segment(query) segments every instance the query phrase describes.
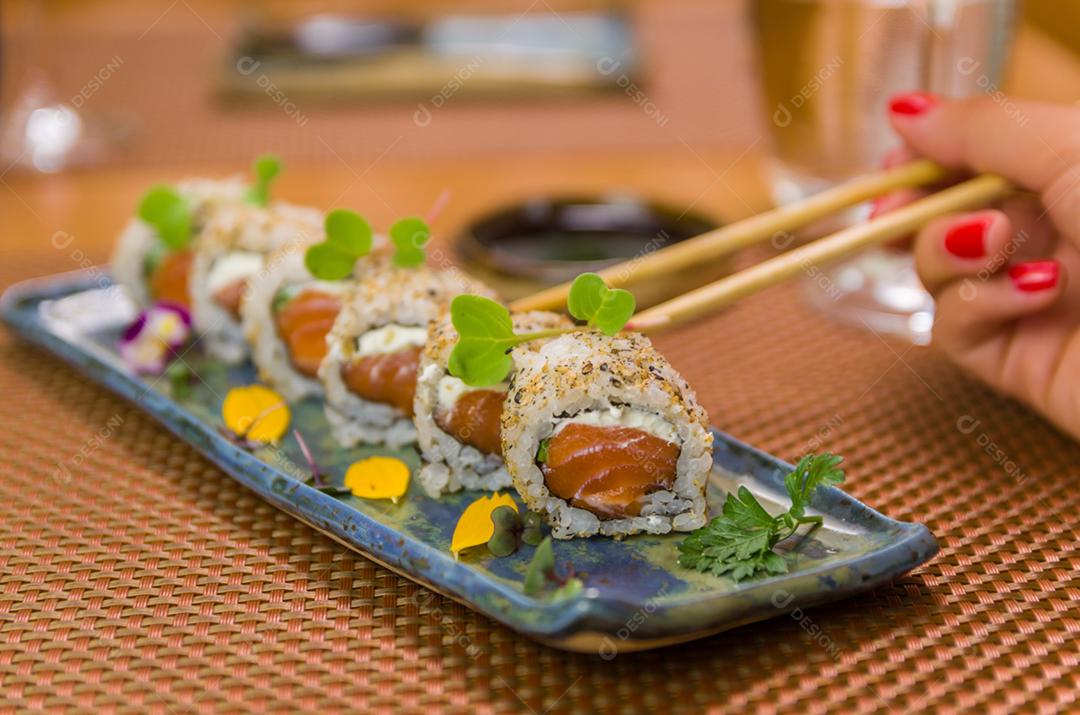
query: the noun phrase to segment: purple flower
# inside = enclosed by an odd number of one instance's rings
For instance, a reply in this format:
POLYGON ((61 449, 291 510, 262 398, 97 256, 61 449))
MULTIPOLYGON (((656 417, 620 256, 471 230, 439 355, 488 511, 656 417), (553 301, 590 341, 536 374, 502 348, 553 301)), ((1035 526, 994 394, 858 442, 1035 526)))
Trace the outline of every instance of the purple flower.
POLYGON ((191 317, 187 310, 179 304, 168 302, 159 302, 139 314, 121 337, 118 348, 120 356, 135 372, 143 374, 160 374, 191 335, 191 317))

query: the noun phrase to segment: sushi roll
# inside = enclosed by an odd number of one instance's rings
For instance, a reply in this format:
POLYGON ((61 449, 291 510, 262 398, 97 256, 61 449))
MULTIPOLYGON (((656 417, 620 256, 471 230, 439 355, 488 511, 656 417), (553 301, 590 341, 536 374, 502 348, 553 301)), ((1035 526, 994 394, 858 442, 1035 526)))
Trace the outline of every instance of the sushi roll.
MULTIPOLYGON (((421 355, 414 407, 418 443, 425 463, 418 475, 419 482, 432 498, 463 489, 497 490, 510 487, 511 480, 503 462, 500 436, 503 407, 509 383, 480 388, 471 387, 458 378, 449 374, 447 364, 458 337, 448 313, 433 323, 428 341, 421 355)), ((525 333, 558 328, 571 328, 573 324, 563 315, 546 312, 531 312, 514 315, 512 319, 515 332, 525 333)), ((538 350, 544 341, 534 340, 521 346, 522 350, 538 350)))
POLYGON ((318 378, 318 369, 327 352, 327 337, 339 312, 359 280, 389 263, 384 241, 380 241, 371 255, 357 261, 350 276, 341 280, 321 280, 314 277, 305 264, 305 247, 288 247, 268 257, 267 269, 249 281, 249 296, 241 305, 243 332, 251 348, 252 358, 261 379, 290 401, 322 395, 323 390, 318 378))
POLYGON ((247 359, 248 349, 241 324, 241 305, 248 292, 249 282, 267 269, 267 257, 286 248, 307 246, 321 237, 323 229, 323 214, 316 209, 281 203, 269 205, 241 204, 223 208, 217 212, 202 232, 191 269, 192 317, 195 331, 202 334, 209 354, 225 362, 235 364, 247 359))
POLYGON ((325 411, 335 439, 347 448, 362 442, 397 447, 413 442, 417 436, 412 417, 419 357, 428 335, 428 324, 441 313, 452 298, 460 293, 479 293, 491 296, 491 291, 455 270, 438 271, 426 267, 406 268, 390 266, 384 270, 376 271, 359 284, 338 316, 328 338, 328 353, 318 370, 325 394, 325 411))
POLYGON ((221 207, 244 203, 248 186, 241 176, 223 179, 195 178, 179 182, 174 189, 186 204, 191 216, 191 243, 183 248, 171 248, 162 240, 154 226, 137 216, 131 219, 121 234, 110 261, 111 272, 114 279, 138 305, 144 307, 158 301, 167 301, 190 309, 189 277, 195 248, 199 234, 221 207))
POLYGON ((565 539, 600 534, 619 537, 639 532, 658 534, 696 529, 706 522, 705 488, 711 468, 711 438, 706 415, 690 387, 643 335, 625 332, 611 337, 595 331, 577 331, 546 341, 537 351, 516 347, 511 354, 516 366, 502 418, 502 449, 514 486, 530 509, 545 515, 555 537, 565 539))

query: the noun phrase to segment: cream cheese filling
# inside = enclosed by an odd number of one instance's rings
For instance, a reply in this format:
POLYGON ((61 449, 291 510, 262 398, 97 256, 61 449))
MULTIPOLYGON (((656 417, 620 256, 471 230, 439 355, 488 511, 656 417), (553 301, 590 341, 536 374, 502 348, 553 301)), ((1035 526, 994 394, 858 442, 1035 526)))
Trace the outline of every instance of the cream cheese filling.
POLYGON ((298 295, 310 291, 318 292, 330 295, 341 296, 345 295, 353 288, 353 284, 348 280, 338 281, 311 280, 293 284, 289 287, 298 295))
POLYGON ((666 441, 676 444, 680 443, 675 427, 667 420, 654 413, 626 406, 614 405, 607 409, 583 411, 571 417, 564 418, 557 422, 553 434, 557 434, 569 424, 580 424, 601 427, 627 427, 641 430, 666 441))
POLYGON ((238 251, 223 255, 214 262, 207 276, 207 292, 212 296, 239 280, 247 280, 257 274, 262 269, 264 262, 264 254, 238 251))
POLYGON ((436 386, 437 404, 439 411, 447 414, 451 413, 457 401, 466 393, 478 390, 487 390, 505 392, 509 389, 509 382, 503 382, 492 386, 480 387, 471 387, 458 378, 447 374, 439 380, 436 386))
POLYGON ((425 344, 427 337, 427 327, 405 326, 394 324, 390 324, 367 332, 357 338, 357 346, 356 357, 362 357, 372 355, 394 353, 411 347, 421 347, 425 344))

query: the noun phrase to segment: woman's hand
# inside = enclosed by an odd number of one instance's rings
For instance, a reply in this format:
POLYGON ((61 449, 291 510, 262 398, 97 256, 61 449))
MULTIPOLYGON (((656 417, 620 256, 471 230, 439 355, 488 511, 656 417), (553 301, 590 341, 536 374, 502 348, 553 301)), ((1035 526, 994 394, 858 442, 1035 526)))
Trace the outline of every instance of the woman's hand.
MULTIPOLYGON (((957 363, 995 388, 1025 402, 1080 440, 1080 109, 988 99, 949 102, 920 92, 894 98, 890 104, 892 123, 907 147, 891 157, 891 164, 918 154, 967 172, 995 172, 1035 195, 1006 201, 1000 208, 950 216, 929 224, 918 234, 914 249, 919 276, 937 301, 933 342, 957 363)), ((888 211, 916 196, 906 192, 883 200, 875 211, 888 211)))

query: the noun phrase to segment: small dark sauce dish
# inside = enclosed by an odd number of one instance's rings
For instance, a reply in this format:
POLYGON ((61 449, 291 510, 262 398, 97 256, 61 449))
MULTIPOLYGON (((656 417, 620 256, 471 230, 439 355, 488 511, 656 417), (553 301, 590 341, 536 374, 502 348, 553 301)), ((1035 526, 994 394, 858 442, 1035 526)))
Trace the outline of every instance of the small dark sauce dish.
MULTIPOLYGON (((595 271, 620 262, 646 256, 662 248, 716 228, 716 224, 704 217, 626 196, 592 198, 536 198, 485 215, 464 230, 455 243, 457 252, 468 268, 489 282, 507 298, 517 298, 547 286, 571 280, 582 272, 595 271)), ((717 265, 674 274, 649 285, 632 286, 640 306, 645 306, 723 275, 723 266, 717 265)))

